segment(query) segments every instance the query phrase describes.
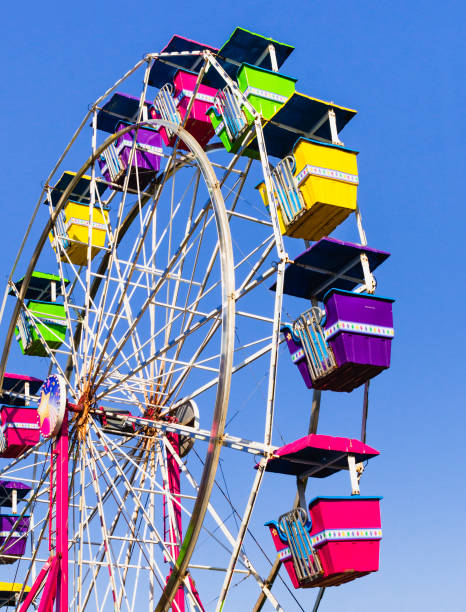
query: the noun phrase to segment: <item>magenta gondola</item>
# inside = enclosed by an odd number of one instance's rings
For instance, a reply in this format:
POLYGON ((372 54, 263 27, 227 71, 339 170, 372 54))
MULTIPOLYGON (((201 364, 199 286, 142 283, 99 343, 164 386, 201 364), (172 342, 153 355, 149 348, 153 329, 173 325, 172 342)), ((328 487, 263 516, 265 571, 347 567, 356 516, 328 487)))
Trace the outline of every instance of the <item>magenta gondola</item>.
POLYGON ((0 408, 0 457, 9 458, 15 458, 20 456, 29 448, 36 445, 39 441, 40 437, 38 420, 36 407, 2 405, 0 408))
POLYGON ((295 588, 310 588, 326 586, 335 586, 377 571, 379 567, 379 551, 382 534, 380 514, 380 497, 360 496, 356 468, 357 464, 378 455, 378 451, 357 440, 323 435, 311 434, 277 450, 267 464, 266 471, 293 475, 300 479, 307 477, 323 478, 343 469, 349 469, 353 496, 317 497, 309 503, 309 516, 304 507, 304 500, 300 498, 300 506, 267 523, 279 557, 283 563, 295 588))

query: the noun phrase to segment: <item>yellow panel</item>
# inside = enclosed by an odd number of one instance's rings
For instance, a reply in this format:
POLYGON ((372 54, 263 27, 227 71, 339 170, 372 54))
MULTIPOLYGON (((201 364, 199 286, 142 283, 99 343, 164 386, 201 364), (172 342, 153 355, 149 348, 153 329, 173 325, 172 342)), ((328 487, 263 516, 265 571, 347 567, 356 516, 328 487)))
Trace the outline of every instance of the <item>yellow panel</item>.
MULTIPOLYGON (((296 145, 293 152, 295 163, 294 175, 304 201, 305 209, 298 213, 291 222, 287 224, 279 208, 278 213, 281 233, 285 235, 310 240, 316 240, 328 235, 356 209, 357 199, 358 174, 356 157, 358 153, 347 149, 327 144, 320 144, 301 138, 296 145)), ((265 204, 268 208, 268 201, 264 182, 257 186, 265 204)))
MULTIPOLYGON (((5 592, 9 593, 13 592, 18 593, 23 589, 23 584, 21 583, 16 583, 0 582, 0 592, 5 592)), ((27 593, 31 590, 31 587, 27 586, 24 587, 24 592, 27 593)))
POLYGON ((352 210, 328 205, 315 204, 312 208, 301 215, 297 221, 293 223, 287 228, 286 235, 297 238, 302 238, 308 240, 318 240, 323 237, 328 235, 351 214, 352 210))
POLYGON ((311 164, 357 175, 357 164, 356 160, 357 152, 335 146, 327 145, 322 142, 322 145, 305 139, 300 139, 295 147, 293 152, 296 162, 296 174, 299 174, 306 164, 311 164))
MULTIPOLYGON (((66 255, 64 254, 61 255, 61 261, 65 262, 69 261, 75 265, 87 265, 87 258, 88 250, 87 245, 81 244, 83 245, 74 244, 72 243, 66 251, 66 255)), ((91 252, 91 260, 99 253, 100 249, 92 247, 91 252)))
MULTIPOLYGON (((67 227, 67 235, 70 240, 79 242, 71 242, 65 253, 61 257, 61 261, 66 262, 70 261, 76 265, 87 265, 90 212, 90 207, 70 201, 64 206, 65 218, 65 227, 67 227)), ((92 246, 91 253, 91 260, 97 255, 101 248, 105 246, 106 233, 105 224, 108 224, 109 217, 107 210, 102 214, 100 208, 94 207, 93 212, 92 246)), ((50 233, 49 238, 53 246, 53 238, 50 233)))
MULTIPOLYGON (((89 234, 90 206, 80 204, 73 202, 68 202, 65 207, 65 224, 67 228, 67 234, 70 239, 85 243, 87 246, 89 234)), ((108 222, 108 212, 104 210, 104 216, 99 208, 93 207, 93 214, 92 246, 101 247, 105 245, 106 232, 104 223, 108 222)))
MULTIPOLYGON (((358 176, 356 156, 356 152, 333 146, 323 146, 301 138, 294 150, 294 156, 296 164, 295 175, 298 179, 300 189, 306 204, 306 208, 311 209, 316 203, 350 209, 350 213, 356 209, 358 176)), ((329 215, 333 215, 329 209, 329 215)))
MULTIPOLYGON (((265 184, 266 183, 262 182, 256 187, 258 189, 265 205, 270 214, 268 197, 265 184)), ((279 224, 279 228, 283 236, 286 232, 286 229, 281 210, 278 208, 277 213, 279 224)))

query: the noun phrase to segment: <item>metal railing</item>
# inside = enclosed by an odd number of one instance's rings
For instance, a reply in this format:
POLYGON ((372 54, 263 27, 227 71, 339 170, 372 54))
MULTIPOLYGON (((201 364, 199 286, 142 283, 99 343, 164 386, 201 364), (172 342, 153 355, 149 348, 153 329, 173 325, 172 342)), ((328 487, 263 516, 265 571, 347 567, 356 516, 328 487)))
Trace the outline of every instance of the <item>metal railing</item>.
POLYGON ((23 350, 27 350, 31 346, 32 342, 32 336, 29 325, 27 317, 24 311, 20 311, 17 323, 17 327, 21 341, 23 346, 23 350))
POLYGON ((301 341, 303 349, 307 362, 312 381, 314 381, 328 374, 337 367, 336 361, 332 351, 326 341, 321 324, 323 314, 320 308, 315 306, 300 315, 293 325, 293 330, 301 341))
POLYGON ((287 156, 278 163, 272 173, 272 178, 276 194, 282 214, 285 225, 289 225, 305 211, 305 204, 301 192, 298 187, 297 181, 293 174, 295 163, 293 156, 287 156))
POLYGON ((102 152, 102 156, 104 160, 112 182, 114 182, 125 168, 119 157, 117 150, 113 142, 102 152))
POLYGON ((298 507, 280 516, 278 523, 280 528, 285 535, 289 546, 297 578, 301 585, 312 582, 323 573, 322 565, 316 552, 313 547, 309 533, 306 528, 307 516, 306 510, 301 507, 298 507))
POLYGON ((70 241, 67 238, 67 232, 65 222, 66 224, 66 216, 64 211, 61 211, 56 220, 55 227, 55 236, 62 246, 65 251, 70 245, 70 241))
POLYGON ((234 91, 230 86, 226 86, 223 90, 219 90, 215 98, 214 105, 223 118, 224 124, 230 141, 234 141, 247 124, 246 118, 242 110, 239 102, 234 91))
MULTIPOLYGON (((153 105, 161 119, 175 123, 179 125, 181 122, 181 118, 176 106, 173 94, 173 86, 169 83, 167 83, 161 87, 156 97, 155 97, 153 105)), ((172 131, 166 128, 170 135, 172 131)))

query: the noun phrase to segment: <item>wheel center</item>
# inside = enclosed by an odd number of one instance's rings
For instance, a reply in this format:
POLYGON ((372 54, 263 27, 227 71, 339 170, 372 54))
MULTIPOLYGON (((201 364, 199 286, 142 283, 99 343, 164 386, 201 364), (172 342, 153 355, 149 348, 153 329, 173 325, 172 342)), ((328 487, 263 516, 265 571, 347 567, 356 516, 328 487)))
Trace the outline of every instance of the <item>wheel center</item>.
POLYGON ((87 434, 89 427, 89 418, 91 409, 94 407, 95 401, 93 394, 91 389, 86 389, 81 396, 78 402, 78 407, 79 411, 76 416, 75 424, 77 429, 79 439, 83 440, 87 434))

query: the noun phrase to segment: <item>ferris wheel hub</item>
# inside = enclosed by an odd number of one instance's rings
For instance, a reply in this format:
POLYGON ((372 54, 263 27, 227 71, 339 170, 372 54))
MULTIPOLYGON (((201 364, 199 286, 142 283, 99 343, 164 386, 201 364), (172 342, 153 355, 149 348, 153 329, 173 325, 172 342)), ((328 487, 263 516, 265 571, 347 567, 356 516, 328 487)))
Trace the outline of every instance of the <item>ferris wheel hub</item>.
POLYGON ((86 389, 81 396, 78 401, 75 420, 75 424, 78 432, 78 436, 80 440, 84 439, 87 433, 89 426, 89 420, 92 409, 95 408, 95 400, 92 392, 90 389, 86 389))

